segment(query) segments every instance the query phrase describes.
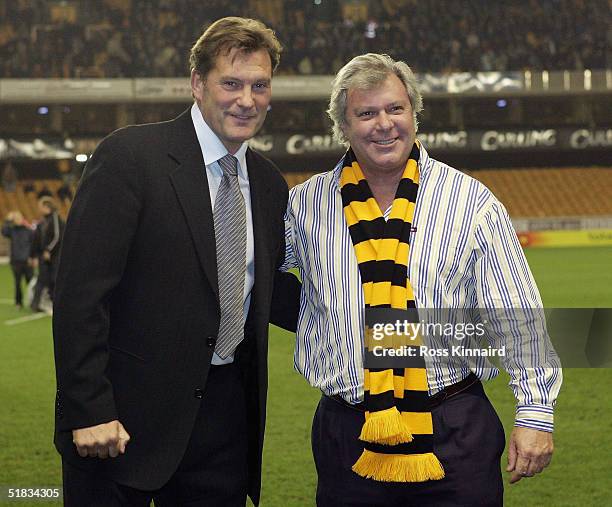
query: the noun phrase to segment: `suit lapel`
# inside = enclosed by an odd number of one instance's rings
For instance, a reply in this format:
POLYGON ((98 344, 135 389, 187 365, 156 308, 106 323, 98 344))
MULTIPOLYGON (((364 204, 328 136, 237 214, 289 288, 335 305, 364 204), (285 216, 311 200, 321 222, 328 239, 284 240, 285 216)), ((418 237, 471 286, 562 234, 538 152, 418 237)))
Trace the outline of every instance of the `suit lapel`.
POLYGON ((170 175, 170 179, 184 213, 201 266, 209 282, 218 302, 219 302, 216 256, 216 248, 214 231, 213 212, 210 200, 210 195, 204 162, 189 110, 175 119, 176 125, 176 136, 171 145, 170 157, 174 159, 179 165, 170 175))

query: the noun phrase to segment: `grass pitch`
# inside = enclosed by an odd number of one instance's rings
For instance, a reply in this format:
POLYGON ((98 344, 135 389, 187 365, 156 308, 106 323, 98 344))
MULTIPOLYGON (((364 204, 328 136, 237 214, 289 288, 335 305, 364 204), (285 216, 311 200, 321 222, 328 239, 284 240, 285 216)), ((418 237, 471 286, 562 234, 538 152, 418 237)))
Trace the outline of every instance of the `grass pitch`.
MULTIPOLYGON (((8 266, 0 266, 0 357, 2 361, 2 378, 0 385, 0 487, 61 486, 60 460, 52 444, 53 408, 55 387, 50 317, 18 323, 14 321, 31 315, 27 310, 18 311, 11 304, 12 282, 8 266)), ((566 369, 564 382, 555 413, 555 452, 552 464, 542 475, 505 487, 505 504, 511 506, 589 506, 612 505, 612 406, 608 392, 612 384, 612 369, 566 369)), ((272 328, 270 338, 270 381, 268 422, 264 455, 262 506, 267 507, 314 506, 316 479, 310 448, 310 424, 319 396, 292 368, 293 336, 277 328, 272 328)), ((612 307, 612 248, 581 249, 528 249, 527 255, 546 305, 550 307, 612 307)), ((503 373, 499 378, 484 385, 504 424, 508 438, 512 428, 514 413, 514 399, 507 385, 508 377, 503 373)))

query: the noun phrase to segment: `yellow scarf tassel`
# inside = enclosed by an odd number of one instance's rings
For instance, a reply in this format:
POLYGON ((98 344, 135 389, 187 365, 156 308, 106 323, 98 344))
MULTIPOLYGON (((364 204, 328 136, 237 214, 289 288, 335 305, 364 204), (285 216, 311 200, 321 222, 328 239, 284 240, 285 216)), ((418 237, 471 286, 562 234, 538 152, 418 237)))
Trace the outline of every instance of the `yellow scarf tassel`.
POLYGON ((355 464, 353 465, 352 470, 360 476, 384 482, 424 482, 430 480, 438 480, 444 478, 444 470, 438 458, 432 453, 407 455, 395 454, 381 454, 372 452, 366 449, 355 464))
POLYGON ((394 445, 402 443, 407 443, 413 441, 413 436, 409 429, 406 425, 398 409, 395 406, 385 410, 374 412, 366 412, 365 421, 359 439, 365 442, 379 443, 389 445, 394 445))

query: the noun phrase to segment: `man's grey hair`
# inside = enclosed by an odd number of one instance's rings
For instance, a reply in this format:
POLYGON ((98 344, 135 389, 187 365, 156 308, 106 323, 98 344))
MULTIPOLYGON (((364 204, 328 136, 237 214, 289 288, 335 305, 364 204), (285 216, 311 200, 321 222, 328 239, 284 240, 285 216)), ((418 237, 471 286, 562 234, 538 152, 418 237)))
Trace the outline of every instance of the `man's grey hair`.
POLYGON ((423 110, 423 103, 416 76, 404 61, 394 61, 390 56, 383 54, 368 53, 354 58, 339 71, 332 83, 332 90, 329 105, 327 112, 333 123, 332 129, 334 140, 340 144, 348 146, 349 142, 344 132, 346 125, 346 116, 347 98, 349 89, 370 90, 379 86, 386 80, 389 75, 394 74, 401 80, 405 87, 412 107, 415 130, 418 129, 417 114, 423 110))

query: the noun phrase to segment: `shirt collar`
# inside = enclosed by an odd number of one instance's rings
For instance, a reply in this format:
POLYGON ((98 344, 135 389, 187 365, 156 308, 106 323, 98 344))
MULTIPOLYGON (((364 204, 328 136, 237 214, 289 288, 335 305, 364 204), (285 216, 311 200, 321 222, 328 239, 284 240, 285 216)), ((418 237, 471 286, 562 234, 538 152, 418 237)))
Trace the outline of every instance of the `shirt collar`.
MULTIPOLYGON (((227 149, 205 121, 197 104, 194 102, 191 109, 191 116, 203 156, 205 165, 209 166, 217 161, 229 153, 227 149)), ((238 171, 239 175, 247 178, 246 161, 246 151, 248 148, 248 144, 245 140, 234 155, 237 159, 239 163, 238 171)))

